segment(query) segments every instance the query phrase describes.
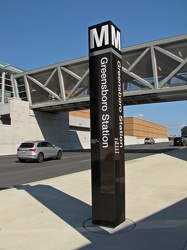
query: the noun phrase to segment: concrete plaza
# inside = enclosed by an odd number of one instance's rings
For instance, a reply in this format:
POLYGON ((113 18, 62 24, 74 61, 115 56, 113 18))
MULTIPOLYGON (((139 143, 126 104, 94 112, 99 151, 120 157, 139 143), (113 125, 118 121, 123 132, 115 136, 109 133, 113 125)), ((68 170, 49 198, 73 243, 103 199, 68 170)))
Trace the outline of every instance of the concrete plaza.
POLYGON ((110 229, 102 227, 90 226, 92 213, 91 204, 91 172, 90 170, 35 182, 22 185, 0 191, 0 250, 64 250, 87 249, 108 250, 112 249, 139 250, 187 250, 187 148, 182 148, 162 154, 158 154, 125 162, 126 174, 126 221, 121 225, 114 229, 110 229))

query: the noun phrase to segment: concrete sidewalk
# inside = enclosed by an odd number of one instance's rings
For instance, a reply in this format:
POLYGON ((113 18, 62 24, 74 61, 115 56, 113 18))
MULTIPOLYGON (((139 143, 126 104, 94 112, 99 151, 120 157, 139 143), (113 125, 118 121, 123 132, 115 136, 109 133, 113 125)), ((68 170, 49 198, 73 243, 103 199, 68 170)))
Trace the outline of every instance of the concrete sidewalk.
POLYGON ((127 220, 125 223, 114 230, 98 227, 94 231, 86 226, 92 215, 91 206, 91 174, 90 170, 18 186, 14 188, 0 191, 0 250, 64 250, 87 249, 108 250, 112 249, 139 250, 187 250, 187 148, 171 151, 166 154, 160 154, 142 158, 126 162, 126 214, 127 220), (124 230, 126 222, 131 222, 132 227, 128 227, 124 230))

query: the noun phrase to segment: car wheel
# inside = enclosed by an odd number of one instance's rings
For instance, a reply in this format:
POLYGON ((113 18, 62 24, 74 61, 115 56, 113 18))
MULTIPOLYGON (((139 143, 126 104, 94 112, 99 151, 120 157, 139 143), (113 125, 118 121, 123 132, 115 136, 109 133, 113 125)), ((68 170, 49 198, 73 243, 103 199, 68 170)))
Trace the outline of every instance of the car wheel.
POLYGON ((42 163, 44 159, 44 157, 43 153, 40 152, 37 157, 37 161, 38 163, 42 163))
POLYGON ((56 159, 59 160, 62 158, 62 151, 59 150, 57 154, 56 159))
POLYGON ((19 159, 20 162, 25 162, 25 159, 19 159))

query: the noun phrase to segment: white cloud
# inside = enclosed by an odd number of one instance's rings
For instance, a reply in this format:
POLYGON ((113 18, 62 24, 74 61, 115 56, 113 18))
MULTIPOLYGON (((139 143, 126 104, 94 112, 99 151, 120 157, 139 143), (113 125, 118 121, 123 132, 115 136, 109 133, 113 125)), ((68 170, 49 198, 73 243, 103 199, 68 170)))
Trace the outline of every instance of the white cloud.
POLYGON ((144 114, 135 114, 132 116, 139 118, 143 118, 144 116, 144 114))

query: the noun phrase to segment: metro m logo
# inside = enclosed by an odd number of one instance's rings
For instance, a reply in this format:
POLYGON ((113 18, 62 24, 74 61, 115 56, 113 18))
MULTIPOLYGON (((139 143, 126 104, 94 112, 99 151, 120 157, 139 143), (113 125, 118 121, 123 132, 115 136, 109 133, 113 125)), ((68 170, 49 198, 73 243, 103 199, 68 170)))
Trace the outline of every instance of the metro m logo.
POLYGON ((112 46, 113 47, 119 51, 121 52, 120 32, 120 31, 111 21, 105 23, 91 27, 90 26, 89 33, 89 47, 90 51, 93 51, 102 49, 107 48, 112 46))
POLYGON ((112 24, 111 27, 111 31, 112 45, 116 48, 121 51, 121 44, 120 35, 120 31, 115 29, 115 28, 112 24))
POLYGON ((101 44, 108 45, 109 45, 109 38, 108 25, 105 25, 101 27, 100 37, 99 39, 98 33, 96 28, 90 30, 90 49, 93 49, 95 46, 96 43, 96 47, 100 47, 103 45, 101 44), (104 44, 103 42, 104 39, 104 44), (95 44, 94 42, 95 40, 95 44))

